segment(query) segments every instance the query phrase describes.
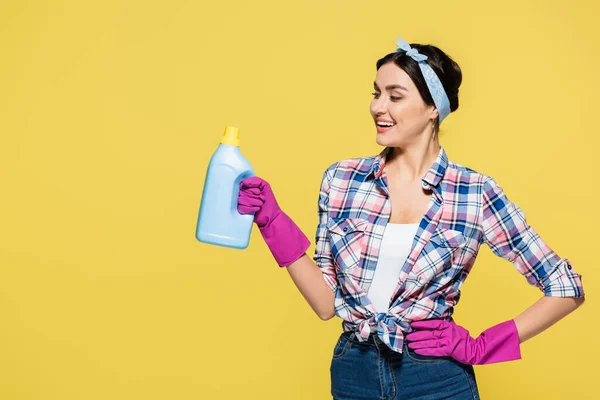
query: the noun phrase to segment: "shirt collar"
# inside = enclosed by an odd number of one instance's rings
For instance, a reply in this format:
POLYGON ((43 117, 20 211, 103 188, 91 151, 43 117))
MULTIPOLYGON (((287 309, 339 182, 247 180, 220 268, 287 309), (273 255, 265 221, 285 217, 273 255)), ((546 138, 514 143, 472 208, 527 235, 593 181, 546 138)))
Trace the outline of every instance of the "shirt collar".
MULTIPOLYGON (((440 150, 434 162, 430 168, 422 178, 422 185, 426 190, 437 186, 443 177, 449 163, 447 155, 443 146, 440 146, 440 150)), ((386 147, 381 153, 372 158, 371 168, 370 166, 369 174, 373 174, 374 178, 380 178, 383 173, 387 155, 390 151, 390 147, 386 147)))

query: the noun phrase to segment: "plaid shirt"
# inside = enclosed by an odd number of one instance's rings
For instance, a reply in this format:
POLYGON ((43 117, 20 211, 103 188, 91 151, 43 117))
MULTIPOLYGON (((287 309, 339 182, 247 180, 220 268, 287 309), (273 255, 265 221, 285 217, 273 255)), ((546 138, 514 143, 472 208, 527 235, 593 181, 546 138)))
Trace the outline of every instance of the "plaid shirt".
POLYGON ((374 332, 389 348, 401 353, 405 334, 412 332, 411 321, 438 318, 449 320, 460 297, 460 288, 472 268, 481 244, 485 242, 496 255, 511 262, 530 284, 539 288, 545 296, 584 297, 581 275, 577 274, 567 259, 561 258, 547 245, 526 221, 525 214, 515 203, 511 202, 494 179, 468 168, 449 161, 442 146, 434 163, 422 179, 422 187, 432 191, 428 209, 421 221, 413 241, 411 251, 402 268, 387 313, 378 313, 367 295, 376 268, 383 235, 390 217, 391 209, 384 165, 388 147, 376 156, 339 161, 328 168, 324 173, 319 196, 319 223, 317 228, 314 260, 321 270, 325 281, 335 294, 335 312, 342 320, 343 331, 355 331, 359 341, 365 341, 374 332))

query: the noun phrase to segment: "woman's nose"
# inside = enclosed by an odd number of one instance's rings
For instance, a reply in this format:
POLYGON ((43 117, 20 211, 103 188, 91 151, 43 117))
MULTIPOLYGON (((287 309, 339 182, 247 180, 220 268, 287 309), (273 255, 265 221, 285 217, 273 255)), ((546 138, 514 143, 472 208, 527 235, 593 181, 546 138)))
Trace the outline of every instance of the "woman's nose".
POLYGON ((386 108, 385 100, 381 98, 377 99, 373 99, 371 105, 372 110, 374 114, 379 115, 384 114, 385 112, 385 106, 386 108))

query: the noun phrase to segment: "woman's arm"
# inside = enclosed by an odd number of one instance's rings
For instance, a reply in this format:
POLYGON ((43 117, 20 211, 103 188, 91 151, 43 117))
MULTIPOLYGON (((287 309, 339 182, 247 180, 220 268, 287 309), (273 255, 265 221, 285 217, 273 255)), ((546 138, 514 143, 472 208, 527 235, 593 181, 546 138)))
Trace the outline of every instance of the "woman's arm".
POLYGON ((419 354, 434 356, 450 356, 463 363, 472 365, 476 364, 480 365, 517 360, 521 359, 520 343, 540 333, 577 308, 584 302, 584 295, 576 297, 545 296, 516 318, 495 325, 487 329, 475 338, 471 337, 469 331, 457 324, 452 320, 429 320, 412 322, 411 326, 415 331, 407 335, 406 339, 411 343, 407 345, 419 354))
POLYGON ((242 214, 255 213, 254 219, 266 244, 280 267, 285 267, 301 293, 318 316, 324 320, 330 319, 335 315, 334 308, 334 294, 337 289, 337 281, 332 257, 327 238, 327 215, 325 205, 327 194, 325 190, 328 180, 324 179, 319 197, 319 225, 317 229, 315 257, 315 263, 306 254, 310 241, 290 217, 280 209, 269 183, 258 177, 250 177, 240 182, 240 192, 238 198, 238 211, 242 214))
POLYGON ((332 251, 329 241, 327 224, 328 220, 328 210, 330 183, 333 175, 335 163, 324 172, 320 187, 318 201, 318 225, 316 231, 316 237, 315 250, 313 260, 305 254, 293 263, 287 266, 288 272, 301 293, 318 316, 323 320, 329 320, 335 316, 335 293, 339 285, 336 274, 332 251))
POLYGON ((334 305, 334 293, 328 286, 323 278, 323 275, 319 267, 305 254, 297 260, 286 267, 291 278, 305 299, 319 317, 323 320, 329 320, 335 316, 334 305))
POLYGON ((527 221, 524 211, 507 197, 503 190, 494 179, 488 178, 483 185, 483 210, 482 214, 483 240, 497 256, 511 262, 530 284, 535 286, 543 292, 544 296, 514 319, 520 343, 533 337, 550 327, 580 306, 586 300, 582 282, 582 276, 576 272, 568 259, 562 258, 547 244, 527 221))
POLYGON ((521 343, 537 335, 547 329, 579 307, 585 301, 585 297, 562 297, 544 296, 514 319, 518 330, 520 343, 521 343))

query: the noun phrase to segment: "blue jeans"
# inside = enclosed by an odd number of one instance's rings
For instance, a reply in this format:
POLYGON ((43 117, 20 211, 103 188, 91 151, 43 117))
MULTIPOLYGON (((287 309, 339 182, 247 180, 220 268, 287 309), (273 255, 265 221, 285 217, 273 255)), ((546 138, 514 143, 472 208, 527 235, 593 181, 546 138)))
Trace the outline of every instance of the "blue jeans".
POLYGON ((422 356, 409 349, 405 340, 402 354, 393 351, 382 342, 376 334, 371 334, 366 342, 359 342, 354 332, 343 332, 336 343, 330 368, 331 380, 331 394, 335 400, 436 400, 443 399, 468 400, 480 400, 473 366, 463 364, 449 357, 422 356))

